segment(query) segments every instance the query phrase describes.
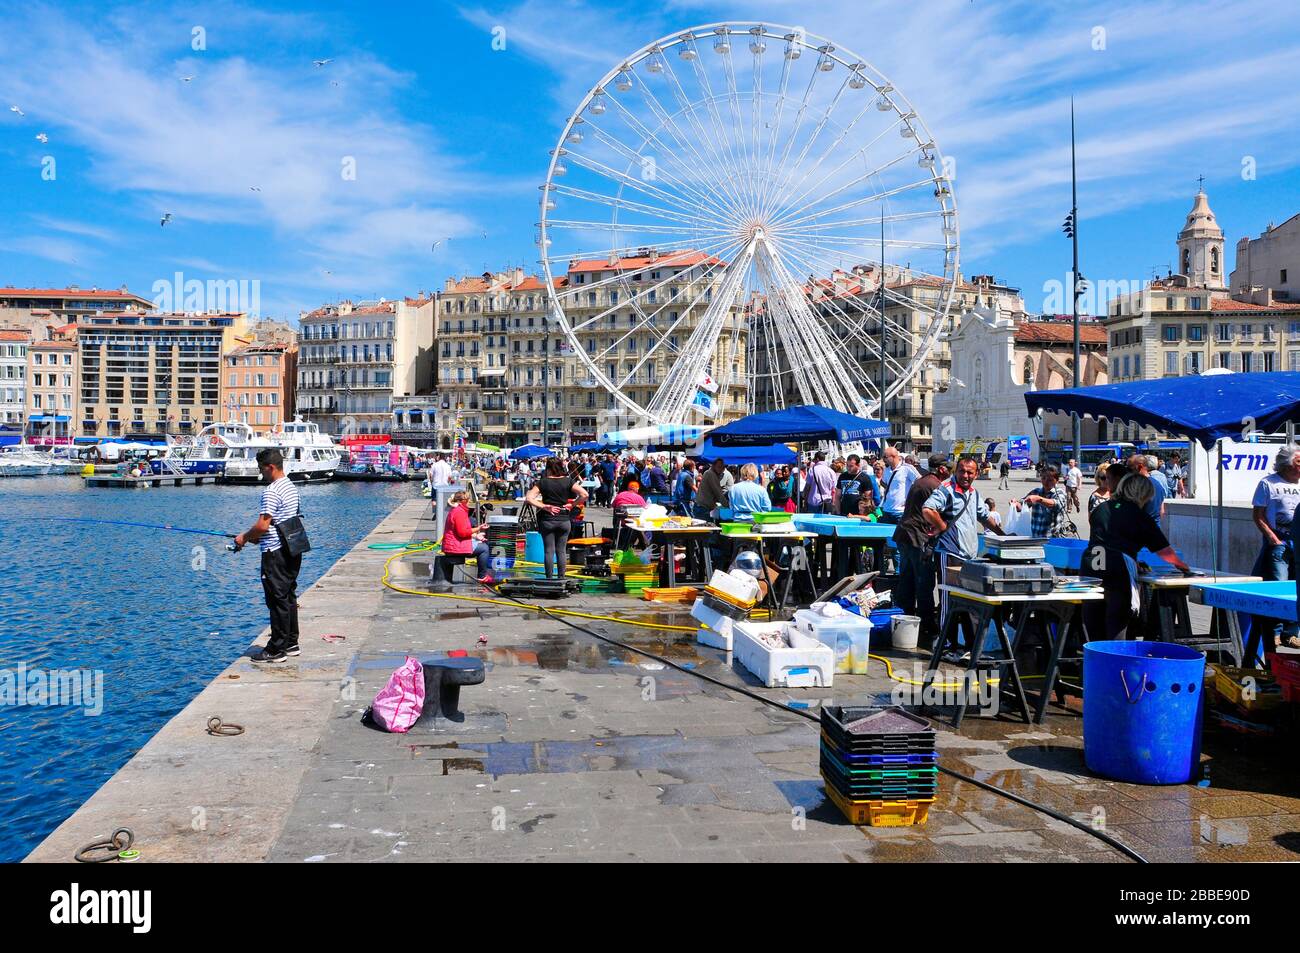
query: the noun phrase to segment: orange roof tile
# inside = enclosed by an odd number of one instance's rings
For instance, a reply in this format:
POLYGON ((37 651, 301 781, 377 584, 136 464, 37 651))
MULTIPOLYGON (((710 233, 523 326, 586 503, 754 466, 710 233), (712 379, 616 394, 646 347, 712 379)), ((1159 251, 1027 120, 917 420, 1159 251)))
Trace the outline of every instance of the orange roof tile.
POLYGON ((0 287, 0 297, 58 297, 97 298, 112 297, 148 300, 128 291, 96 289, 43 289, 0 287))
POLYGON ((1286 303, 1276 302, 1271 305, 1256 304, 1251 302, 1245 302, 1225 297, 1216 297, 1211 300, 1211 311, 1245 311, 1256 312, 1287 311, 1300 310, 1300 303, 1286 303))
MULTIPOLYGON (((1053 322, 1025 322, 1017 325, 1015 332, 1015 341, 1026 343, 1073 343, 1073 324, 1053 322)), ((1104 328, 1091 322, 1080 322, 1080 340, 1082 344, 1106 344, 1108 334, 1104 328)))
POLYGON ((611 264, 608 258, 576 261, 570 264, 569 273, 613 270, 626 271, 636 271, 655 266, 666 267, 689 267, 700 264, 725 264, 720 258, 690 249, 662 252, 654 259, 648 256, 620 258, 616 264, 611 264))
POLYGON ((10 329, 0 329, 0 341, 28 341, 32 338, 30 332, 26 330, 10 329))

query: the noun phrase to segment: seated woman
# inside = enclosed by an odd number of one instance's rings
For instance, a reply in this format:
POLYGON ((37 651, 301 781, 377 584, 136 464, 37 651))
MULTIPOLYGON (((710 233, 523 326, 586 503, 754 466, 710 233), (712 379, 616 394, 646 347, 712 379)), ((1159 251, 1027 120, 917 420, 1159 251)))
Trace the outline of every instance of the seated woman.
MULTIPOLYGON (((1115 483, 1111 498, 1097 505, 1090 515, 1091 532, 1088 546, 1082 555, 1081 575, 1101 577, 1106 600, 1085 602, 1085 624, 1090 640, 1124 640, 1138 607, 1137 556, 1144 547, 1185 573, 1191 573, 1190 568, 1175 552, 1158 525, 1145 509, 1156 493, 1151 481, 1140 474, 1125 473, 1115 483)), ((1107 477, 1112 477, 1116 469, 1112 468, 1107 477)))
POLYGON ((739 480, 731 488, 728 496, 733 520, 743 522, 750 518, 756 512, 766 512, 774 509, 769 493, 758 481, 759 475, 757 465, 750 463, 741 467, 739 480))
MULTIPOLYGON (((448 556, 473 556, 477 563, 477 581, 482 584, 490 584, 494 581, 488 566, 489 547, 483 535, 472 526, 469 511, 469 497, 467 491, 457 491, 451 498, 442 540, 442 554, 448 556)), ((443 559, 439 557, 435 559, 431 577, 434 582, 441 583, 451 582, 445 576, 443 559)))
POLYGON ((638 507, 647 506, 646 499, 639 494, 640 485, 636 480, 628 481, 627 487, 614 497, 612 504, 613 508, 638 507))

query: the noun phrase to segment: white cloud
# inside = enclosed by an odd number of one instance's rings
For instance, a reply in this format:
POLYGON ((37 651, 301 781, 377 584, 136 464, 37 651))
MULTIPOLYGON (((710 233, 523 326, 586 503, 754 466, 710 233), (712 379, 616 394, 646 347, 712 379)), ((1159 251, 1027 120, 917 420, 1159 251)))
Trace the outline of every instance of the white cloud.
MULTIPOLYGON (((430 127, 407 120, 387 102, 410 78, 360 51, 337 56, 327 69, 313 69, 311 51, 294 58, 255 61, 223 52, 213 10, 197 19, 209 28, 210 51, 175 60, 175 46, 162 40, 190 27, 150 22, 147 12, 112 15, 93 29, 43 6, 9 21, 8 39, 0 38, 0 71, 6 76, 7 94, 23 104, 29 119, 58 132, 60 141, 88 150, 94 183, 109 193, 120 193, 141 221, 157 221, 163 212, 172 212, 177 233, 195 224, 262 227, 304 253, 371 261, 395 254, 411 256, 427 244, 420 228, 473 229, 471 217, 445 209, 488 187, 479 175, 462 167, 430 127), (31 70, 31 49, 41 49, 47 62, 65 64, 59 68, 31 70)), ((301 42, 302 18, 259 14, 256 28, 269 33, 281 30, 301 42)), ((108 236, 83 230, 80 234, 106 240, 108 236)), ((49 218, 36 224, 58 229, 49 218)))

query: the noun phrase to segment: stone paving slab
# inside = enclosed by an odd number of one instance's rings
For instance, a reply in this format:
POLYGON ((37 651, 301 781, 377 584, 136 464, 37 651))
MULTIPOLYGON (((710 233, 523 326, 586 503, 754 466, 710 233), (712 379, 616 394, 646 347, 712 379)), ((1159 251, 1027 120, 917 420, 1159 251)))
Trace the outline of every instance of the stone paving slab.
MULTIPOLYGON (((389 552, 368 550, 368 543, 427 537, 427 503, 412 500, 400 507, 302 597, 303 656, 282 666, 262 667, 241 659, 224 672, 28 859, 64 860, 80 845, 124 824, 135 828, 144 859, 322 862, 469 861, 1004 861, 1125 862, 1125 857, 1084 832, 997 794, 945 777, 925 827, 855 829, 826 798, 818 772, 817 725, 606 642, 529 609, 395 593, 377 585, 389 552), (485 660, 487 681, 461 690, 464 722, 424 721, 406 735, 388 735, 361 725, 361 711, 407 654, 428 658, 459 649, 485 660), (243 737, 211 739, 201 731, 209 713, 246 725, 243 737), (323 643, 326 632, 346 634, 347 642, 323 643)), ((940 726, 938 745, 945 765, 1110 831, 1154 860, 1295 860, 1300 828, 1300 788, 1291 763, 1208 744, 1214 786, 1139 787, 1093 777, 1083 764, 1077 701, 1072 712, 1054 709, 1044 725, 969 717, 958 734, 940 726)), ((837 676, 831 689, 764 689, 725 653, 697 645, 689 634, 595 620, 573 620, 601 635, 653 652, 727 683, 815 713, 822 703, 869 704, 887 701, 894 684, 875 661, 870 676, 837 676)), ((690 624, 684 610, 585 593, 553 606, 657 624, 690 624)), ((396 584, 423 591, 427 557, 392 560, 396 584)), ((922 656, 885 650, 901 673, 910 677, 922 656)))

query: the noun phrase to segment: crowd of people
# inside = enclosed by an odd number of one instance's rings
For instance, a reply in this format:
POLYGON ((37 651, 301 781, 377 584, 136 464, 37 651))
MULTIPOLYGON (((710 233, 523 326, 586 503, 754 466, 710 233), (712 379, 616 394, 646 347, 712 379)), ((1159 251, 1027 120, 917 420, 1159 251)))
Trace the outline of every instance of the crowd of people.
MULTIPOLYGON (((563 575, 567 541, 582 526, 587 504, 623 510, 656 502, 675 512, 716 523, 725 509, 734 521, 770 510, 851 516, 895 525, 896 602, 906 613, 919 615, 923 635, 936 637, 944 606, 936 592, 951 560, 976 557, 981 533, 1005 534, 1012 523, 1018 535, 1049 538, 1079 535, 1072 515, 1086 513, 1089 527, 1083 571, 1101 580, 1108 599, 1090 604, 1085 625, 1093 638, 1123 638, 1135 615, 1139 553, 1146 550, 1180 570, 1189 571, 1165 535, 1166 501, 1186 494, 1187 471, 1177 452, 1165 460, 1141 452, 1099 464, 1086 500, 1085 477, 1076 460, 1037 464, 1037 483, 1028 493, 1007 496, 1005 510, 976 488, 976 480, 995 476, 987 462, 967 455, 955 461, 933 453, 922 465, 914 456, 888 446, 879 454, 834 456, 819 450, 797 464, 727 466, 721 459, 708 463, 670 454, 582 453, 536 461, 493 460, 487 466, 487 478, 517 483, 517 493, 537 509, 547 577, 563 575)), ((1273 473, 1260 481, 1252 511, 1262 546, 1253 573, 1267 579, 1293 579, 1298 576, 1291 527, 1300 493, 1300 448, 1288 446, 1278 452, 1273 473)), ((481 532, 471 527, 462 500, 457 500, 446 528, 443 549, 479 560, 479 578, 487 578, 481 532)), ((1274 627, 1274 639, 1300 649, 1300 622, 1274 627)), ((436 454, 429 467, 431 481, 451 481, 453 472, 444 454, 436 454)), ((1004 460, 996 474, 999 491, 1011 489, 1009 466, 1004 460)), ((846 563, 835 568, 844 575, 861 567, 846 563)))

